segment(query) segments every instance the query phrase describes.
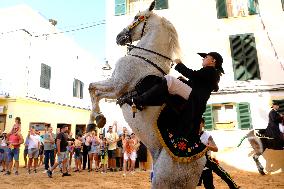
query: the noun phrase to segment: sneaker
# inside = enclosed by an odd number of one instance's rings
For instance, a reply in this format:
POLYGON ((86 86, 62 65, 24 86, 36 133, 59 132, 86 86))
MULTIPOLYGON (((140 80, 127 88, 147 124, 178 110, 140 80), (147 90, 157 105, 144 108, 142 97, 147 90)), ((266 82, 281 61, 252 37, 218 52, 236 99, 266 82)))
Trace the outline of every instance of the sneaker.
POLYGON ((11 173, 12 172, 8 171, 3 175, 10 175, 11 173))
POLYGON ((37 169, 36 170, 35 168, 34 173, 37 173, 37 169))
POLYGON ((63 172, 62 177, 67 176, 71 176, 71 173, 70 175, 67 171, 66 173, 64 173, 63 172))
POLYGON ((47 174, 49 178, 52 178, 52 171, 48 170, 47 169, 47 174))
POLYGON ((124 172, 123 174, 124 178, 126 175, 124 172))
POLYGON ((41 173, 47 173, 47 170, 45 170, 41 173))
POLYGON ((1 172, 5 172, 5 169, 2 169, 1 172))
POLYGON ((15 175, 19 175, 19 172, 17 171, 15 171, 15 175))
POLYGON ((28 170, 28 174, 31 174, 31 170, 28 170))

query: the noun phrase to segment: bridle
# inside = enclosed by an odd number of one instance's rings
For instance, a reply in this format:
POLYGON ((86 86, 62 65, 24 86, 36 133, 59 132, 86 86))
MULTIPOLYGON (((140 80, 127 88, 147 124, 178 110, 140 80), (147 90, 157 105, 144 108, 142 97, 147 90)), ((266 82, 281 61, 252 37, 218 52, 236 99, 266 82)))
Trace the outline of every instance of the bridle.
POLYGON ((144 48, 136 46, 131 44, 132 42, 131 34, 130 34, 132 30, 142 22, 144 22, 141 34, 141 38, 143 37, 145 29, 147 23, 148 17, 141 15, 143 16, 138 16, 134 22, 130 25, 127 28, 127 34, 129 38, 130 42, 129 44, 125 44, 127 45, 129 50, 128 51, 128 55, 134 56, 142 59, 149 63, 159 70, 164 75, 166 75, 166 73, 157 65, 148 59, 144 57, 137 55, 133 55, 129 53, 133 48, 134 48, 146 51, 154 54, 164 58, 171 61, 172 62, 171 66, 171 68, 173 64, 173 60, 170 58, 157 52, 144 48))

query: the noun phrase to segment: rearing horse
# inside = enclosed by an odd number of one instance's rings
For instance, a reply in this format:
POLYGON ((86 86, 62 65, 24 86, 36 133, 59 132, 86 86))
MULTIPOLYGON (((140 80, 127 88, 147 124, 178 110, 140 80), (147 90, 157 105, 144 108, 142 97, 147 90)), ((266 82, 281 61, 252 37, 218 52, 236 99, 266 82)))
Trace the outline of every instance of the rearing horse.
MULTIPOLYGON (((89 84, 89 89, 92 102, 92 109, 89 124, 93 124, 95 120, 99 122, 104 118, 100 112, 99 101, 103 98, 116 99, 128 92, 133 90, 138 82, 147 76, 152 75, 162 77, 170 71, 173 57, 178 56, 180 51, 177 32, 172 24, 168 20, 153 13, 152 11, 155 5, 154 1, 148 9, 136 15, 133 22, 119 33, 117 37, 117 44, 124 45, 133 41, 139 41, 136 47, 131 50, 130 54, 119 59, 116 64, 114 71, 110 79, 89 84)), ((125 119, 129 125, 136 134, 147 147, 152 155, 153 161, 153 168, 154 176, 152 180, 152 188, 160 188, 165 189, 169 188, 182 189, 188 189, 195 188, 197 184, 206 161, 204 156, 189 163, 181 163, 174 160, 171 157, 162 145, 153 126, 157 120, 162 108, 161 106, 148 106, 142 111, 138 111, 133 119, 132 107, 125 103, 121 108, 125 119)))

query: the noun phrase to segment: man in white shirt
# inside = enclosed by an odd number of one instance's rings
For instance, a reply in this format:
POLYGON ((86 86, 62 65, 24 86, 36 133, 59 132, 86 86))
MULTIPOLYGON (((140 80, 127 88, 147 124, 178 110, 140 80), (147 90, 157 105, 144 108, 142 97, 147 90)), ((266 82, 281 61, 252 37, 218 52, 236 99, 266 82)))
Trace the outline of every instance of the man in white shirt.
POLYGON ((215 187, 213 181, 213 176, 212 171, 216 173, 221 179, 225 181, 230 189, 236 189, 240 188, 233 180, 231 176, 224 170, 214 158, 211 158, 211 151, 216 152, 218 152, 218 148, 214 141, 212 136, 208 132, 204 131, 203 130, 205 125, 205 121, 202 117, 201 120, 199 133, 200 135, 200 139, 203 144, 207 146, 208 150, 206 156, 207 161, 205 166, 204 168, 198 184, 200 186, 202 182, 203 182, 205 189, 214 189, 215 187))
POLYGON ((34 162, 34 172, 37 173, 37 168, 39 152, 40 142, 40 136, 36 134, 35 129, 32 127, 30 130, 30 131, 27 138, 28 142, 27 141, 28 147, 28 155, 29 159, 28 166, 28 172, 30 175, 31 171, 31 167, 33 162, 34 162))

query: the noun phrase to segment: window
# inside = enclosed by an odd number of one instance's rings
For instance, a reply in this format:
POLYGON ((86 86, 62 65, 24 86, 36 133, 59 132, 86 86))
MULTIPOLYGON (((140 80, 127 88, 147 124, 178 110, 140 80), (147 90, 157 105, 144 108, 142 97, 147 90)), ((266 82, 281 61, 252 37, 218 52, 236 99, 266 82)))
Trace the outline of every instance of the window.
POLYGON ((219 19, 231 17, 239 17, 257 14, 257 9, 256 9, 258 2, 257 0, 217 0, 216 6, 217 10, 217 16, 219 19))
POLYGON ((115 0, 115 14, 116 16, 121 15, 127 14, 126 13, 126 0, 115 0))
POLYGON ((284 9, 284 0, 281 0, 282 6, 283 11, 284 9))
POLYGON ((51 73, 51 67, 47 65, 42 63, 41 66, 40 84, 40 87, 47 89, 50 89, 50 85, 51 73))
POLYGON ((164 9, 168 9, 168 0, 156 0, 156 2, 155 9, 158 10, 164 9))
POLYGON ((203 115, 204 121, 205 119, 205 129, 208 130, 212 130, 213 128, 214 121, 213 120, 213 109, 212 105, 206 105, 206 110, 203 115))
POLYGON ((210 104, 206 106, 206 110, 203 116, 205 120, 205 128, 206 130, 219 129, 250 129, 251 127, 251 123, 250 110, 249 103, 243 102, 241 103, 230 103, 214 104, 210 104))
POLYGON ((258 61, 256 48, 255 39, 253 35, 254 34, 240 34, 236 35, 231 35, 229 38, 230 42, 231 52, 233 63, 234 74, 235 80, 243 81, 252 80, 258 80, 260 79, 260 75, 258 61))
POLYGON ((250 107, 249 103, 245 102, 242 102, 237 104, 238 120, 238 125, 239 129, 250 129, 252 128, 251 124, 250 107))
MULTIPOLYGON (((115 16, 124 15, 128 13, 133 13, 135 14, 148 8, 153 1, 154 0, 115 0, 115 16)), ((167 9, 168 7, 168 0, 156 0, 155 8, 153 9, 158 10, 167 9)))
POLYGON ((79 81, 81 80, 75 79, 74 78, 73 87, 73 97, 77 97, 78 98, 83 99, 83 90, 84 86, 83 82, 79 81))

